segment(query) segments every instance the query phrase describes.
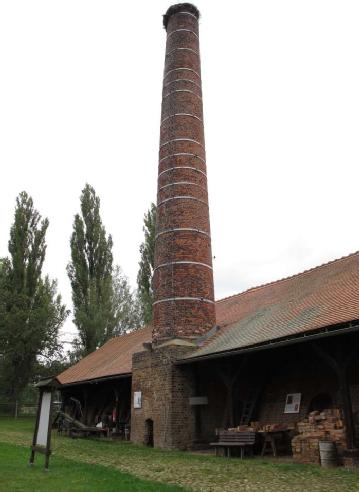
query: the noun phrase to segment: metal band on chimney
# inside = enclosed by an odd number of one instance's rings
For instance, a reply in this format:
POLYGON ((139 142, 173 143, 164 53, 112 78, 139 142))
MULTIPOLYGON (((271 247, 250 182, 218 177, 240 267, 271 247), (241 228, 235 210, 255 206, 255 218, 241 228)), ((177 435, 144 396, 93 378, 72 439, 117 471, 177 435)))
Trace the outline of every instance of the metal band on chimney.
POLYGON ((189 71, 195 74, 200 78, 201 78, 200 74, 198 72, 191 68, 187 67, 179 67, 170 70, 166 73, 164 75, 163 79, 164 79, 171 73, 175 71, 189 71))
POLYGON ((194 186, 199 188, 205 191, 207 191, 207 188, 202 186, 201 185, 197 183, 184 181, 179 181, 181 182, 176 182, 167 184, 163 186, 158 189, 159 192, 166 188, 173 186, 186 185, 194 186))
POLYGON ((202 97, 195 93, 195 92, 188 89, 179 89, 171 91, 163 96, 163 99, 166 98, 175 93, 190 93, 194 95, 201 100, 202 100, 202 97))
POLYGON ((194 18, 198 21, 198 20, 197 16, 189 12, 183 11, 179 12, 176 12, 176 13, 172 15, 177 15, 179 14, 192 16, 194 18))
POLYGON ((167 120, 174 117, 182 116, 191 117, 196 119, 201 122, 203 122, 201 118, 193 114, 187 113, 176 113, 171 115, 170 115, 166 117, 161 120, 161 125, 167 120))
POLYGON ((197 233, 202 234, 210 238, 210 234, 207 232, 199 229, 193 228, 171 228, 161 231, 155 235, 155 239, 156 241, 158 237, 165 234, 176 232, 193 232, 197 233))
POLYGON ((197 87, 201 90, 201 86, 194 81, 190 79, 182 78, 178 78, 164 84, 163 87, 164 88, 176 82, 180 82, 180 81, 184 82, 188 82, 191 83, 197 87))
POLYGON ((190 48, 186 47, 178 47, 173 49, 168 52, 166 52, 166 56, 168 56, 177 51, 184 50, 186 50, 191 52, 198 56, 199 56, 199 53, 196 51, 190 48))
POLYGON ((194 167, 186 166, 175 166, 177 167, 172 167, 163 171, 158 175, 159 177, 164 174, 171 171, 178 169, 186 169, 195 171, 199 173, 200 173, 206 177, 207 177, 206 173, 201 170, 198 169, 194 167))
POLYGON ((159 161, 160 162, 167 159, 171 157, 182 156, 191 156, 197 158, 203 162, 205 165, 205 161, 203 158, 196 154, 192 153, 180 152, 181 153, 176 153, 170 154, 166 156, 161 158, 159 161))
POLYGON ((201 203, 207 206, 208 208, 208 204, 207 202, 196 197, 190 196, 182 196, 178 195, 180 196, 176 196, 168 198, 163 200, 157 204, 157 207, 159 207, 170 201, 177 200, 193 200, 201 203))
POLYGON ((205 267, 212 270, 213 269, 212 266, 201 262, 191 261, 174 261, 172 262, 168 262, 157 266, 154 270, 165 267, 169 266, 178 265, 196 265, 200 266, 205 267))
POLYGON ((176 301, 199 301, 214 304, 214 301, 209 299, 198 297, 174 297, 170 298, 166 298, 158 300, 152 303, 155 305, 159 303, 169 302, 176 301))
POLYGON ((185 141, 197 144, 203 148, 204 150, 204 147, 202 143, 196 140, 190 138, 178 137, 180 138, 175 138, 167 141, 161 144, 160 146, 161 148, 171 143, 176 142, 180 142, 185 141))
POLYGON ((179 28, 181 29, 176 29, 171 32, 167 34, 167 39, 171 36, 177 32, 179 32, 183 31, 188 32, 194 34, 197 39, 199 39, 199 38, 196 32, 190 29, 179 28))

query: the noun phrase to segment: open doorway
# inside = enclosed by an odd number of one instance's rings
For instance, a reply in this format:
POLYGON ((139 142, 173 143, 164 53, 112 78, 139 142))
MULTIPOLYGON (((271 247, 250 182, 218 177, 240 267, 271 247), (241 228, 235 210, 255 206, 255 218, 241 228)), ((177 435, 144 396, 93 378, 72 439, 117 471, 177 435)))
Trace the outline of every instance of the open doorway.
POLYGON ((151 419, 147 419, 145 422, 145 426, 144 443, 146 446, 153 447, 154 445, 153 426, 153 420, 151 419))

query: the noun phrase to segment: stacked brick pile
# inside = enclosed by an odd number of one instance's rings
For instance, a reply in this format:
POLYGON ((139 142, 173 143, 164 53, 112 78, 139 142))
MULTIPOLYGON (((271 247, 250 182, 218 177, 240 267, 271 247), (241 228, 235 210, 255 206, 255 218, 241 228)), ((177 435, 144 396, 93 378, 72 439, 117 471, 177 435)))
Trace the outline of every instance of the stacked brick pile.
POLYGON ((346 446, 344 423, 342 417, 341 410, 337 409, 328 409, 321 412, 315 411, 310 413, 308 418, 298 423, 297 427, 299 434, 293 438, 292 443, 293 456, 295 460, 301 463, 310 463, 320 464, 319 445, 319 441, 324 440, 330 440, 336 443, 339 457, 346 446))

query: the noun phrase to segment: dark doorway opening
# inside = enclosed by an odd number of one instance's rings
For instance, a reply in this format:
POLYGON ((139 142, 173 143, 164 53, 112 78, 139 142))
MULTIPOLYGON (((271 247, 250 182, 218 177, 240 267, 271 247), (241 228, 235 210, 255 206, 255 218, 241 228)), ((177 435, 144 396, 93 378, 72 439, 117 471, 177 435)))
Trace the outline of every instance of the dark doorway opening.
POLYGON ((153 447, 154 445, 153 425, 153 420, 151 419, 147 419, 145 422, 145 427, 144 444, 150 447, 153 447))
POLYGON ((312 412, 313 411, 318 411, 320 412, 326 409, 331 409, 333 406, 333 402, 332 398, 329 394, 323 393, 315 396, 311 401, 309 407, 308 413, 312 412))

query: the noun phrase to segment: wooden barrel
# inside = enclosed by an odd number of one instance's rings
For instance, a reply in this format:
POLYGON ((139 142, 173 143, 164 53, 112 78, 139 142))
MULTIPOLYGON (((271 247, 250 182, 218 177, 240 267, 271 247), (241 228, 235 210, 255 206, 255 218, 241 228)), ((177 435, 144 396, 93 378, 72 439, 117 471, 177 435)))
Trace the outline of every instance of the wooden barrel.
POLYGON ((338 465, 337 451, 335 443, 331 441, 319 441, 319 447, 321 466, 326 467, 334 467, 338 465))

